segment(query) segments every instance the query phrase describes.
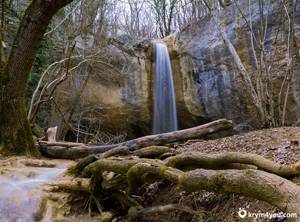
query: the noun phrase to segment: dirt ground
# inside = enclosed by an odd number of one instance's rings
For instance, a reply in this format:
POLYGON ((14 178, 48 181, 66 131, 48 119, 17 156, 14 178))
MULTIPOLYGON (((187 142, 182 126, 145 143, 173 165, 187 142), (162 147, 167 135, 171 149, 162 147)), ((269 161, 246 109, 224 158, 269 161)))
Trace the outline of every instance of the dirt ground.
MULTIPOLYGON (((206 191, 194 193, 188 193, 168 184, 158 183, 155 185, 152 184, 150 190, 147 191, 150 199, 149 204, 153 206, 175 203, 179 203, 192 209, 197 211, 197 215, 193 215, 180 211, 173 211, 147 216, 134 220, 136 222, 140 221, 151 222, 220 222, 251 221, 286 221, 281 218, 275 218, 271 219, 265 218, 245 218, 241 219, 238 215, 239 208, 244 208, 249 212, 253 213, 266 212, 272 213, 281 211, 264 202, 240 196, 236 194, 216 194, 206 191)), ((191 151, 196 151, 206 153, 217 153, 231 151, 254 153, 258 154, 279 163, 293 163, 300 160, 300 127, 285 127, 279 128, 262 130, 236 135, 214 140, 204 141, 199 140, 189 141, 177 147, 176 151, 179 153, 191 151)))

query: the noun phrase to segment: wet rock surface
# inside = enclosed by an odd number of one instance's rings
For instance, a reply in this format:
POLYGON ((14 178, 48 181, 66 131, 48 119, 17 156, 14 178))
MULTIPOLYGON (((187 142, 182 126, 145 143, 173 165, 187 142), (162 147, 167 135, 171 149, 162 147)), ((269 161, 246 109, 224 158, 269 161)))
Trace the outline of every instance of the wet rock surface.
POLYGON ((72 161, 62 161, 40 160, 25 158, 21 158, 17 158, 1 159, 0 162, 0 221, 7 222, 27 222, 42 221, 47 222, 53 221, 52 208, 48 203, 48 196, 43 189, 46 184, 53 182, 59 178, 72 161))

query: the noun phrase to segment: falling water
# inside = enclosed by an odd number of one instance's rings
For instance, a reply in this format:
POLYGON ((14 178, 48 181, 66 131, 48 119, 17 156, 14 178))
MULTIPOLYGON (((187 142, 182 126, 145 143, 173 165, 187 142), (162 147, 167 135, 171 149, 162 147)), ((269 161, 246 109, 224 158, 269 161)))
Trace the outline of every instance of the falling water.
POLYGON ((156 134, 174 131, 178 129, 175 94, 174 91, 174 86, 172 72, 171 64, 169 55, 168 50, 165 44, 159 43, 155 43, 155 57, 156 63, 155 61, 156 69, 156 84, 154 104, 153 130, 153 133, 156 134))

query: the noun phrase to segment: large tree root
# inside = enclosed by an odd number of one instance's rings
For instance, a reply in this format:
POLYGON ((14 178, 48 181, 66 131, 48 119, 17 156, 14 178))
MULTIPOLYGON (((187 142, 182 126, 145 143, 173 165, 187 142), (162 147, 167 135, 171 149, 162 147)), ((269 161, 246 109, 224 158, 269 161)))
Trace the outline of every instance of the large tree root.
POLYGON ((254 165, 259 169, 265 171, 284 177, 291 177, 296 175, 300 175, 300 160, 294 164, 286 165, 276 163, 261 156, 256 154, 235 152, 230 152, 215 154, 205 154, 196 152, 192 153, 186 153, 171 157, 166 160, 166 165, 180 169, 184 169, 186 167, 191 169, 191 167, 196 168, 203 168, 210 169, 221 168, 229 164, 243 164, 254 165))
MULTIPOLYGON (((162 162, 167 166, 186 171, 199 168, 210 169, 257 169, 272 173, 284 177, 292 177, 300 175, 300 161, 289 165, 279 164, 265 158, 257 154, 234 152, 229 152, 218 154, 206 154, 198 152, 193 152, 189 153, 185 153, 169 157, 162 162)), ((93 173, 97 171, 102 164, 106 164, 104 159, 112 156, 119 155, 121 156, 130 154, 139 157, 156 157, 173 150, 166 147, 148 147, 132 153, 123 152, 123 148, 117 148, 103 154, 95 156, 96 155, 89 156, 81 160, 78 164, 71 168, 74 173, 78 175, 80 173, 84 170, 85 173, 93 173)), ((140 162, 142 160, 140 159, 129 157, 121 159, 130 167, 140 162)), ((119 158, 114 163, 114 159, 109 159, 110 163, 117 166, 119 163, 119 158)), ((152 162, 152 159, 141 159, 146 162, 152 162)))
POLYGON ((91 190, 91 183, 90 179, 80 178, 74 178, 76 179, 62 180, 61 180, 57 182, 48 184, 49 187, 45 189, 47 189, 50 191, 57 191, 64 190, 75 191, 79 191, 90 192, 91 190))
POLYGON ((300 188, 293 183, 276 175, 258 170, 211 170, 199 169, 187 172, 180 171, 173 168, 158 164, 138 163, 130 169, 127 175, 129 184, 129 192, 134 192, 137 187, 141 185, 141 179, 146 174, 156 176, 160 178, 174 183, 178 185, 183 189, 191 192, 205 190, 218 193, 233 192, 267 202, 270 204, 275 206, 284 211, 291 213, 296 213, 300 212, 300 188))
POLYGON ((107 157, 116 156, 125 156, 130 155, 145 158, 156 158, 169 153, 171 156, 174 149, 168 147, 162 146, 149 146, 151 147, 142 148, 142 149, 131 152, 126 148, 128 147, 120 147, 114 148, 108 151, 101 154, 95 155, 90 155, 82 159, 74 166, 69 169, 69 172, 76 174, 74 175, 79 175, 85 167, 94 162, 100 159, 109 158, 107 157))
POLYGON ((127 147, 127 149, 132 151, 137 150, 144 147, 151 146, 165 145, 166 144, 184 140, 192 139, 197 138, 220 131, 232 128, 232 121, 224 119, 221 119, 196 127, 182 130, 166 133, 155 135, 151 135, 127 141, 122 143, 109 145, 97 146, 88 146, 80 144, 75 146, 71 143, 56 142, 48 143, 44 141, 39 141, 40 149, 42 154, 48 157, 55 158, 69 159, 73 159, 82 158, 87 156, 93 154, 103 153, 114 148, 119 147, 127 147))
MULTIPOLYGON (((291 177, 300 174, 299 167, 299 163, 288 165, 280 165, 255 154, 251 154, 232 152, 221 154, 188 153, 170 157, 164 160, 144 158, 140 158, 137 156, 123 156, 122 148, 96 156, 90 156, 93 160, 84 164, 81 160, 76 172, 79 173, 79 168, 84 177, 101 176, 103 172, 113 172, 113 175, 119 175, 123 178, 110 183, 109 190, 123 190, 129 195, 137 194, 137 192, 143 183, 148 181, 162 180, 170 182, 179 186, 184 190, 192 192, 203 190, 219 193, 232 192, 267 202, 285 212, 292 213, 296 213, 300 212, 300 187, 292 182, 279 176, 291 177), (235 167, 241 168, 242 164, 242 170, 233 169, 223 170, 224 168, 235 167), (246 168, 257 167, 258 170, 246 168), (119 157, 112 157, 113 154, 119 155, 119 157)), ((290 218, 289 221, 300 221, 300 218, 290 218)), ((105 187, 102 179, 102 189, 106 188, 105 187)), ((165 152, 168 152, 167 148, 163 148, 165 152)), ((62 185, 68 188, 73 186, 62 185)), ((151 147, 144 150, 149 151, 151 147)), ((75 186, 77 190, 79 186, 75 186)))

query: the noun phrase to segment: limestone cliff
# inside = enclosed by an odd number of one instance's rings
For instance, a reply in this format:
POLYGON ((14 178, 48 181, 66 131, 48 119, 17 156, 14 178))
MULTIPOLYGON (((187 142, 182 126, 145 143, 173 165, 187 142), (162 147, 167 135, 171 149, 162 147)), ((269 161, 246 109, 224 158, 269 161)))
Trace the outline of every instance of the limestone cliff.
MULTIPOLYGON (((179 69, 175 67, 175 75, 181 75, 182 93, 184 103, 191 115, 207 119, 214 119, 224 117, 232 119, 237 123, 243 122, 247 122, 256 126, 260 125, 258 120, 256 111, 239 77, 238 71, 235 67, 232 57, 223 41, 215 23, 209 15, 202 20, 191 25, 181 32, 177 34, 174 40, 177 62, 179 61, 179 69)), ((264 16, 267 18, 266 38, 264 47, 269 59, 268 64, 271 68, 271 73, 275 87, 275 93, 279 94, 281 84, 287 69, 287 60, 286 56, 288 32, 288 25, 281 20, 284 15, 283 7, 276 1, 271 3, 268 1, 265 2, 266 12, 264 16)), ((247 1, 238 1, 239 7, 234 4, 226 8, 221 16, 221 22, 225 26, 226 33, 236 49, 240 57, 248 72, 255 78, 254 73, 255 68, 249 31, 249 25, 246 23, 239 10, 242 10, 244 17, 249 17, 249 7, 251 10, 254 33, 258 34, 260 16, 257 1, 252 1, 250 8, 247 1)), ((298 4, 295 15, 295 38, 296 50, 294 56, 292 88, 289 93, 287 109, 287 124, 291 124, 297 120, 299 116, 299 81, 300 77, 299 62, 299 46, 300 4, 298 4)))
MULTIPOLYGON (((168 37, 163 40, 168 46, 172 62, 178 116, 180 129, 190 127, 212 120, 225 117, 229 119, 233 119, 235 123, 248 123, 259 128, 257 113, 234 64, 231 55, 223 42, 220 34, 209 14, 201 20, 192 24, 180 32, 168 37)), ((113 72, 109 75, 117 75, 117 82, 99 76, 96 68, 88 81, 81 98, 83 107, 98 107, 99 114, 97 118, 101 119, 101 129, 113 132, 126 132, 129 137, 138 136, 151 133, 153 101, 153 90, 155 82, 153 51, 151 40, 147 40, 145 45, 137 51, 140 57, 125 55, 120 49, 114 49, 116 65, 127 63, 128 69, 122 77, 113 72)), ((275 92, 279 93, 282 81, 287 70, 287 59, 286 55, 287 47, 287 26, 281 19, 285 12, 278 1, 266 1, 264 15, 267 19, 266 38, 264 48, 270 59, 269 64, 275 87, 275 92)), ((249 16, 249 10, 248 1, 239 1, 239 8, 232 4, 223 10, 220 20, 225 28, 227 35, 236 49, 246 69, 253 77, 255 68, 253 55, 248 26, 240 12, 242 11, 245 16, 249 16)), ((293 124, 299 117, 300 93, 299 45, 300 33, 300 4, 298 4, 295 15, 295 46, 293 70, 294 73, 288 98, 287 109, 287 124, 293 124)), ((68 82, 68 87, 60 91, 59 102, 66 112, 65 104, 69 104, 72 97, 72 87, 76 83, 68 82)), ((252 1, 250 8, 252 16, 254 34, 258 33, 260 17, 257 1, 252 1)), ((55 110, 52 120, 52 124, 62 122, 55 110)), ((134 49, 140 43, 130 43, 134 49)), ((79 118, 74 116, 74 121, 79 118)))

